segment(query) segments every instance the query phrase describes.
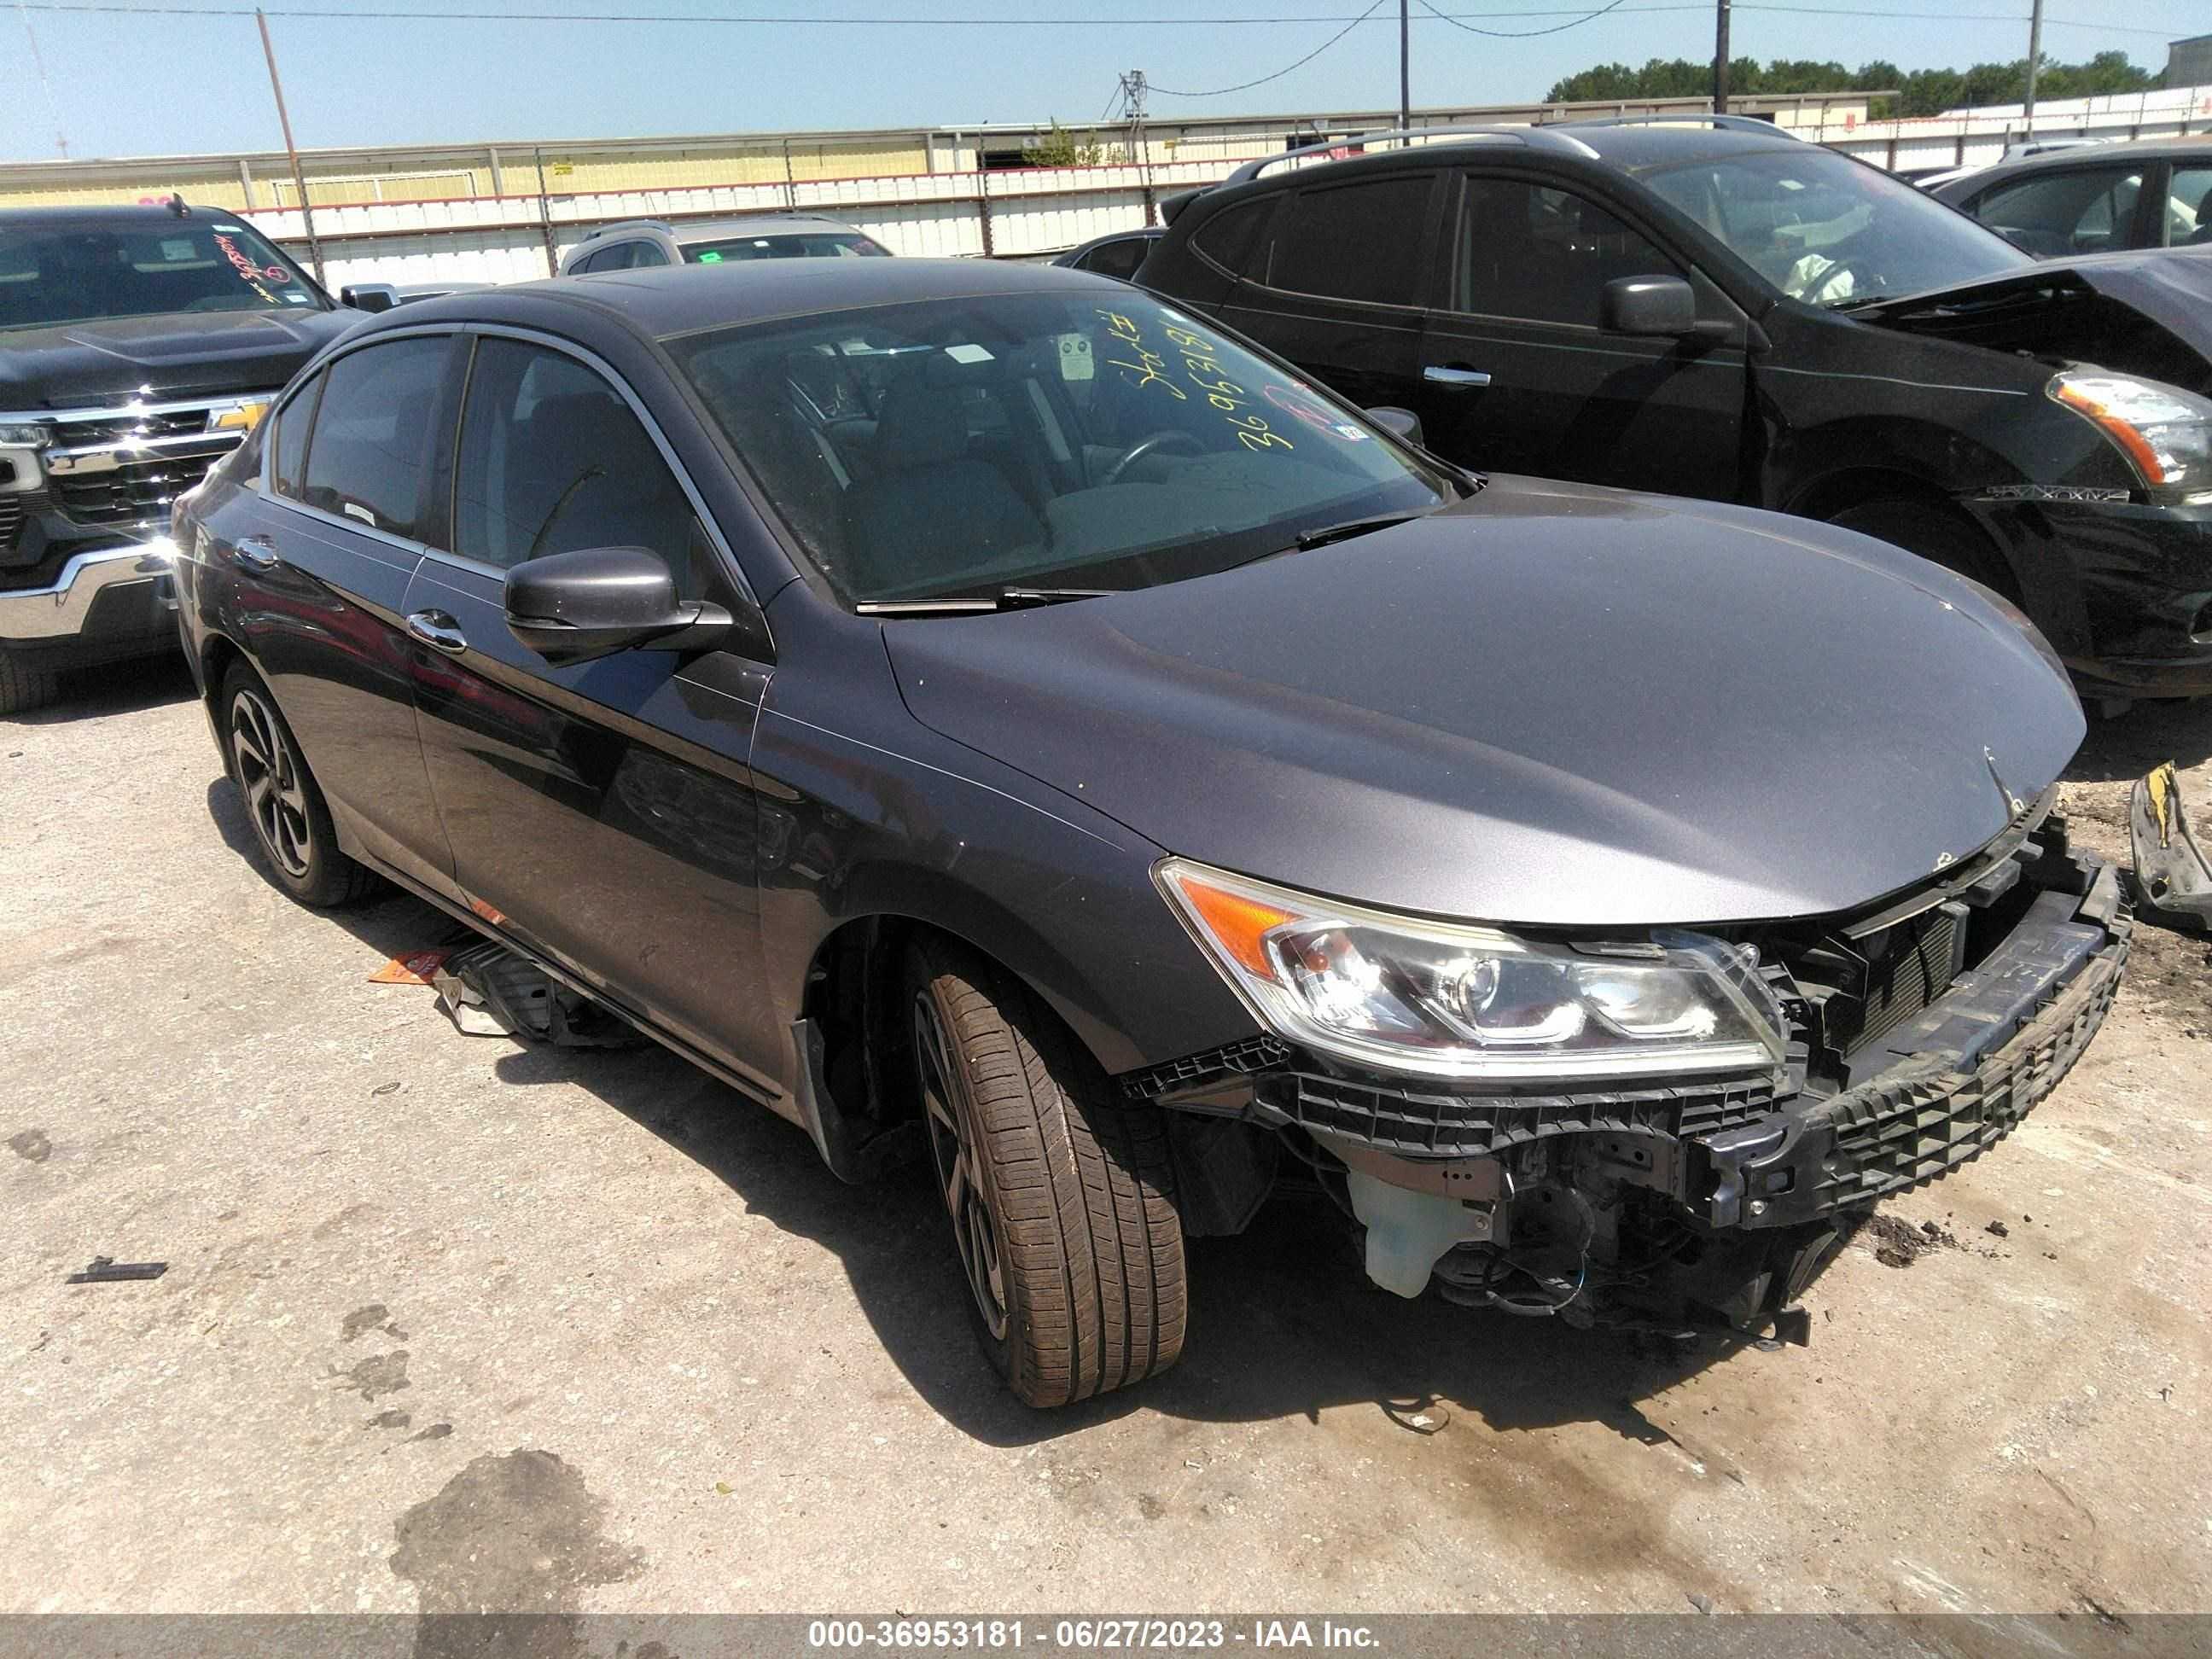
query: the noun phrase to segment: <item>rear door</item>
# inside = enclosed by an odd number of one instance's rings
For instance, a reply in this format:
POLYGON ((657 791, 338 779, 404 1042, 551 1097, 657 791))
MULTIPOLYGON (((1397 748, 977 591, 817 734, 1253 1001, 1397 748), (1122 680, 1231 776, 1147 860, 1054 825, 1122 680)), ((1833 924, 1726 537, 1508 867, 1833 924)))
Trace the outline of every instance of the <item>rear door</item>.
POLYGON ((1431 296, 1431 257, 1445 173, 1438 170, 1387 173, 1345 183, 1317 183, 1290 191, 1266 229, 1243 254, 1244 276, 1218 313, 1228 325, 1278 352, 1362 407, 1409 404, 1418 386, 1424 305, 1431 296))
POLYGON ((769 665, 726 651, 690 659, 645 648, 558 669, 521 646, 505 626, 504 573, 528 558, 596 546, 644 546, 672 566, 682 594, 742 610, 750 605, 696 495, 639 404, 595 357, 548 337, 484 331, 477 340, 458 428, 448 518, 407 591, 424 754, 465 897, 479 916, 726 1065, 764 1079, 777 1071, 784 1034, 775 1029, 763 992, 757 924, 756 799, 747 761, 769 665))
POLYGON ((273 414, 265 487, 243 520, 225 521, 214 558, 236 581, 234 626, 273 692, 338 821, 371 854, 420 883, 450 892, 452 864, 422 762, 414 711, 410 647, 402 629, 405 591, 423 554, 419 532, 430 491, 431 435, 456 389, 449 376, 459 337, 438 331, 381 336, 337 358, 293 391, 273 414))
POLYGON ((1449 290, 1421 341, 1419 386, 1413 399, 1431 449, 1462 465, 1718 499, 1739 495, 1747 381, 1745 318, 1720 291, 1612 205, 1540 176, 1472 170, 1460 176, 1446 263, 1449 290), (1610 280, 1647 276, 1684 276, 1698 295, 1701 333, 1684 338, 1626 335, 1603 326, 1601 293, 1610 280))

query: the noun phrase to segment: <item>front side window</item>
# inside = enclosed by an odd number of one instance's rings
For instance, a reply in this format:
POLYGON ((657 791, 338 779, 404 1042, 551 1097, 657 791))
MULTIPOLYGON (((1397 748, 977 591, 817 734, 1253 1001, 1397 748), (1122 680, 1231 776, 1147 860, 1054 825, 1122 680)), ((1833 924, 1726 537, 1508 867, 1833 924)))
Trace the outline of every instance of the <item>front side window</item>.
POLYGON ((1302 532, 1374 515, 1422 514, 1459 490, 1291 369, 1261 359, 1191 317, 1133 291, 1107 296, 1018 294, 857 310, 705 333, 670 343, 678 363, 793 537, 848 603, 994 594, 1010 583, 1128 588, 1182 580, 1296 547, 1302 532))
POLYGON ((2102 167, 2064 169, 1992 188, 1976 201, 1972 216, 2027 252, 2046 258, 2128 246, 2144 179, 2141 168, 2102 167))
POLYGON ((699 597, 705 563, 696 515, 664 457, 629 404, 598 371, 562 352, 495 337, 480 341, 471 372, 457 456, 453 551, 501 569, 546 555, 603 547, 644 547, 668 562, 685 597, 699 597))
POLYGON ((1388 177, 1354 184, 1305 189, 1297 193, 1274 231, 1272 256, 1262 280, 1275 289, 1338 299, 1402 306, 1416 305, 1421 298, 1422 260, 1434 175, 1425 173, 1388 177))
POLYGON ((307 505, 400 538, 415 538, 423 500, 438 394, 453 340, 448 335, 408 337, 365 347, 339 358, 327 368, 305 459, 302 498, 307 505))
POLYGON ((887 257, 888 250, 863 234, 848 231, 823 231, 733 237, 684 245, 682 251, 686 262, 696 264, 731 263, 760 259, 873 257, 887 257))
POLYGON ((327 303, 289 261, 246 224, 225 218, 190 217, 149 222, 85 222, 0 227, 0 331, 49 326, 82 321, 186 313, 329 309, 327 303))
POLYGON ((1676 263, 1606 209, 1582 196, 1514 178, 1468 178, 1455 279, 1454 308, 1459 312, 1598 327, 1604 286, 1615 278, 1681 274, 1676 263))
POLYGON ((1891 176, 1813 144, 1794 144, 1786 151, 1760 150, 1686 163, 1640 175, 1654 191, 1715 237, 1782 295, 1824 307, 1841 307, 1887 297, 1944 288, 2029 265, 2030 257, 1965 216, 1891 176))
POLYGON ((2177 246, 2212 245, 2212 166, 2175 166, 2172 170, 2166 214, 2166 245, 2177 246))

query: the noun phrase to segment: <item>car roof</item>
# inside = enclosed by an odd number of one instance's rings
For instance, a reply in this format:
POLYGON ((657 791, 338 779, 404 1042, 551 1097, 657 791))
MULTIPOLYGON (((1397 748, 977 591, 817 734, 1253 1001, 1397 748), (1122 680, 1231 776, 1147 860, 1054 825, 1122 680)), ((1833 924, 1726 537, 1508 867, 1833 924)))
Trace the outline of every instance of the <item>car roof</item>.
POLYGON ((828 231, 854 231, 857 228, 823 216, 806 214, 770 214, 672 225, 668 228, 679 244, 749 235, 790 234, 828 231))
POLYGON ((106 227, 114 228, 134 225, 155 228, 204 220, 211 216, 231 217, 236 210, 188 207, 181 219, 166 200, 159 203, 113 205, 58 205, 0 209, 0 228, 106 227))
POLYGON ((2212 164, 2212 137, 2140 140, 2075 146, 2031 155, 2012 157, 1976 170, 1977 177, 1988 182, 2038 173, 2103 167, 2135 161, 2189 161, 2212 164))
POLYGON ((677 264, 511 284, 420 301, 381 315, 397 326, 471 321, 544 325, 550 304, 603 319, 619 319, 634 331, 658 339, 751 322, 928 301, 948 301, 1044 293, 1128 293, 1125 284, 1070 268, 982 259, 845 259, 748 261, 713 265, 677 264))

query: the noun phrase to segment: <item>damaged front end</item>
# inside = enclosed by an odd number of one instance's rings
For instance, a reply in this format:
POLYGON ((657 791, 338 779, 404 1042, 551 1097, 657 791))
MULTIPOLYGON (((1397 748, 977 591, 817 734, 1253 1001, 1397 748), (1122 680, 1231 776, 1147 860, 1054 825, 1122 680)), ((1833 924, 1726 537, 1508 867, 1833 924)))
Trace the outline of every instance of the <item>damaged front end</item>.
MULTIPOLYGON (((2128 948, 2130 921, 2116 869, 2069 846, 2048 791, 1988 846, 1908 892, 1855 914, 1650 936, 1656 943, 1563 940, 1527 950, 1557 952, 1604 1027, 1647 1038, 1674 1064, 1638 1073, 1638 1043, 1584 1043, 1571 1081, 1539 1076, 1537 1060, 1471 1076, 1437 1059, 1412 1067, 1371 1064, 1338 1043, 1304 1042, 1262 991, 1253 997, 1273 1035, 1123 1079, 1127 1093, 1176 1110, 1186 1217, 1194 1231, 1235 1231, 1264 1197, 1283 1149, 1294 1153, 1361 1229, 1369 1277, 1402 1297, 1437 1289, 1453 1300, 1609 1328, 1805 1337, 1796 1299, 1876 1200, 1937 1177, 2002 1139, 2063 1076, 2110 1009, 2128 948), (1639 989, 1589 962, 1633 961, 1638 950, 1694 965, 1704 951, 1712 1015, 1666 985, 1639 989), (1775 1019, 1775 1042, 1757 1054, 1729 1040, 1731 1000, 1775 1019), (1700 1066, 1692 1044, 1692 1033, 1723 1065, 1700 1066)), ((1218 957, 1239 924, 1291 942, 1288 974, 1357 922, 1270 922, 1264 895, 1232 894, 1257 912, 1193 922, 1218 957)), ((1399 960, 1379 958, 1373 994, 1391 994, 1399 960)), ((1564 1017, 1522 1009, 1506 1015, 1565 1030, 1564 1017)), ((1395 984, 1404 1006, 1424 1006, 1420 985, 1395 984)))

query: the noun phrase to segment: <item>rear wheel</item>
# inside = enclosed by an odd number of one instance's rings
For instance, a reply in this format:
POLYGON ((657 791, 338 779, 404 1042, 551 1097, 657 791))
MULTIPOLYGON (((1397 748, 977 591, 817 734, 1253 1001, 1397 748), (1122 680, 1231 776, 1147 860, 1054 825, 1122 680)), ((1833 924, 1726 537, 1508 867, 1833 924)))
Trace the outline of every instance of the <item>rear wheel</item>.
POLYGON ((1157 1108, 1117 1100, 1097 1065, 1018 981, 965 949, 932 941, 908 951, 910 1043, 939 1183, 970 1292, 970 1306, 986 1352, 1018 1399, 1034 1407, 1062 1406, 1157 1375, 1180 1357, 1186 1325, 1185 1263, 1165 1126, 1157 1108))
POLYGON ((263 683, 242 662, 234 666, 223 682, 222 726, 231 771, 241 791, 266 864, 278 884, 301 904, 328 908, 356 902, 377 890, 378 878, 340 851, 325 801, 287 726, 263 683))
POLYGON ((15 654, 0 650, 0 714, 25 712, 52 703, 58 696, 59 675, 52 670, 40 668, 15 654))
POLYGON ((1947 507, 1906 498, 1866 501, 1833 515, 1831 523, 1882 540, 1977 581, 2017 602, 2017 586, 1994 547, 1972 522, 1947 507))

